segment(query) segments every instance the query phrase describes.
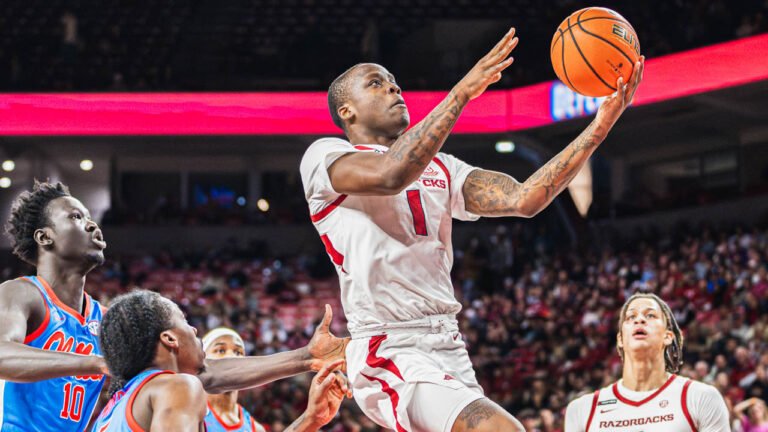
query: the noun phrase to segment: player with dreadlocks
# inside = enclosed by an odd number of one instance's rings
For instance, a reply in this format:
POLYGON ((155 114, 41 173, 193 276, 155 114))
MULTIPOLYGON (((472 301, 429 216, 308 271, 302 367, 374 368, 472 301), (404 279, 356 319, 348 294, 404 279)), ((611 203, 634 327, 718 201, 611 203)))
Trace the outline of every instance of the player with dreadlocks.
MULTIPOLYGON (((206 394, 200 381, 196 376, 206 369, 204 346, 197 337, 196 329, 188 324, 181 310, 172 302, 153 292, 140 290, 117 297, 103 319, 100 340, 106 361, 113 379, 111 400, 97 420, 94 429, 100 432, 165 431, 189 432, 206 430, 204 420, 206 413, 206 394)), ((326 364, 312 381, 307 411, 285 431, 314 432, 331 420, 348 390, 345 383, 332 372, 342 366, 343 359, 326 364)))
POLYGON ((672 432, 718 432, 730 430, 728 410, 722 397, 714 387, 675 375, 683 363, 682 356, 684 340, 682 333, 668 304, 654 294, 638 293, 630 297, 621 309, 617 337, 617 349, 623 363, 622 379, 607 387, 585 395, 571 402, 567 407, 565 431, 570 432, 600 432, 628 430, 654 430, 672 432))
MULTIPOLYGON (((104 308, 84 291, 86 275, 103 262, 106 245, 102 232, 83 203, 71 195, 67 187, 60 183, 36 182, 31 190, 21 193, 13 204, 6 230, 11 239, 14 254, 36 268, 36 274, 0 283, 0 423, 0 432, 32 432, 56 430, 80 432, 85 431, 95 409, 107 370, 98 343, 99 329, 104 308)), ((211 361, 206 371, 198 376, 207 391, 215 393, 252 387, 312 370, 317 372, 327 363, 342 358, 348 340, 335 337, 329 330, 332 317, 330 307, 326 306, 326 313, 309 344, 303 348, 273 355, 211 361)))

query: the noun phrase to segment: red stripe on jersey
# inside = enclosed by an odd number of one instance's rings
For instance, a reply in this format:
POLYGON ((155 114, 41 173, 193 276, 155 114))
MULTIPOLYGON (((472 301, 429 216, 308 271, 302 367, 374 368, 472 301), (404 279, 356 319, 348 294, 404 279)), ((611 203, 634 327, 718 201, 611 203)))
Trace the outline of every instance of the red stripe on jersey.
POLYGON ((342 271, 345 273, 347 273, 343 267, 344 259, 344 255, 342 254, 334 247, 329 238, 326 234, 320 236, 321 240, 325 246, 326 251, 331 258, 333 263, 341 267, 342 271))
POLYGON ((617 382, 613 384, 612 389, 615 396, 622 402, 631 406, 638 407, 648 402, 660 394, 664 390, 673 382, 677 375, 672 374, 669 378, 664 385, 663 385, 655 392, 644 399, 640 401, 633 401, 623 396, 619 393, 617 382))
POLYGON ((697 432, 697 428, 696 428, 688 409, 687 404, 687 395, 688 389, 692 381, 688 380, 683 386, 681 400, 683 414, 691 427, 693 432, 697 432))
POLYGON ((145 432, 138 423, 133 416, 132 411, 133 404, 141 388, 154 378, 160 375, 165 374, 173 374, 174 372, 165 370, 167 371, 159 371, 151 374, 144 378, 143 382, 140 383, 133 391, 127 403, 125 410, 126 421, 128 426, 132 432, 145 432))
POLYGON ((371 338, 369 342, 369 353, 366 362, 367 365, 373 368, 379 367, 389 371, 396 375, 399 379, 404 380, 398 368, 391 359, 382 358, 377 356, 377 352, 381 344, 387 337, 387 335, 379 335, 371 338))
POLYGON ((310 216, 312 222, 317 222, 323 219, 341 204, 348 196, 343 194, 339 196, 339 197, 326 207, 319 212, 315 214, 310 216))
POLYGON ((397 432, 408 432, 399 422, 397 412, 397 408, 399 401, 399 396, 397 392, 392 388, 383 380, 379 378, 366 375, 361 373, 361 375, 368 379, 370 381, 374 381, 380 383, 382 387, 382 391, 388 395, 391 401, 396 427, 397 432))
POLYGON ((84 293, 85 305, 84 310, 82 315, 61 301, 47 282, 42 277, 38 276, 38 279, 48 295, 52 302, 65 312, 77 319, 81 325, 86 325, 86 319, 90 313, 91 305, 90 296, 86 293, 84 293))
POLYGON ((218 414, 213 408, 209 401, 207 404, 209 409, 215 418, 224 429, 228 431, 235 431, 242 427, 244 423, 244 419, 243 408, 238 404, 239 421, 236 423, 231 425, 226 423, 218 414))
MULTIPOLYGON (((33 341, 38 337, 45 331, 50 320, 50 309, 47 302, 43 297, 43 304, 45 308, 45 315, 43 320, 39 326, 31 333, 26 336, 24 340, 24 344, 28 344, 33 341)), ((39 289, 35 285, 35 289, 42 297, 43 295, 39 289)), ((34 284, 29 278, 24 277, 22 278, 34 284)))
POLYGON ((376 149, 367 146, 361 145, 355 145, 354 148, 360 150, 365 150, 376 151, 376 149))
POLYGON ((448 190, 450 194, 451 181, 451 178, 449 170, 447 168, 439 158, 435 157, 433 160, 444 172, 447 179, 448 185, 448 190))
POLYGON ((592 403, 592 404, 585 430, 585 432, 589 432, 589 429, 595 413, 599 396, 600 390, 598 390, 594 392, 592 403))

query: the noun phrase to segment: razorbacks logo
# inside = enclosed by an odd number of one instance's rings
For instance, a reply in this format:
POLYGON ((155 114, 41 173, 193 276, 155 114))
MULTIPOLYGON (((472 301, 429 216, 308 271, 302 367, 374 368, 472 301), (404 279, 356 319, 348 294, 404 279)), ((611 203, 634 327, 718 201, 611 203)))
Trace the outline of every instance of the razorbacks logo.
POLYGON ((436 176, 440 173, 439 172, 430 166, 427 166, 427 167, 423 174, 425 176, 436 176))
POLYGON ((431 187, 443 189, 446 189, 446 181, 441 179, 432 179, 426 178, 428 179, 420 179, 421 182, 427 187, 431 187))
POLYGON ((640 426, 653 424, 670 422, 674 421, 674 414, 668 414, 666 415, 659 415, 647 417, 628 419, 605 421, 600 421, 599 426, 601 428, 626 428, 634 426, 640 426))

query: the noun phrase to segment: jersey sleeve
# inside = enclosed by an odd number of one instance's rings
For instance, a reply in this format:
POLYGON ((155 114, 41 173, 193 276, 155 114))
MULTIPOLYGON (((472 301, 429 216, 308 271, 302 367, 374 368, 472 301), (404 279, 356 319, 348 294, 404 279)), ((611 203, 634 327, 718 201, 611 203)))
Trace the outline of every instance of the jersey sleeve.
POLYGON ((699 432, 714 432, 730 430, 728 409, 723 398, 715 387, 700 382, 692 381, 689 390, 687 403, 695 424, 699 432))
POLYGON ((443 153, 438 153, 437 158, 444 164, 448 171, 450 178, 451 214, 453 218, 465 221, 475 221, 481 217, 466 210, 463 192, 463 185, 468 175, 477 168, 451 155, 443 153))
POLYGON ((565 432, 584 432, 586 428, 586 424, 588 420, 589 413, 591 410, 591 406, 594 395, 593 393, 588 393, 570 402, 566 408, 565 421, 565 432))
POLYGON ((338 138, 322 138, 310 145, 302 158, 300 165, 300 171, 306 198, 309 204, 311 213, 316 213, 329 202, 337 198, 340 194, 333 189, 328 173, 328 169, 340 156, 357 151, 349 142, 338 138))

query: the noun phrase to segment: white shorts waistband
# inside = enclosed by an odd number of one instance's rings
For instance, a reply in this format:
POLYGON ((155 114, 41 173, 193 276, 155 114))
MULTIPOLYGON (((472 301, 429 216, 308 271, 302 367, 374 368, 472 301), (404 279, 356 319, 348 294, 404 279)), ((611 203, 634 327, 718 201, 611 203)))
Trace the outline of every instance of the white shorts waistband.
POLYGON ((399 322, 369 325, 360 327, 354 330, 350 330, 352 339, 358 339, 391 334, 430 334, 454 332, 459 330, 458 323, 455 315, 433 315, 427 317, 415 320, 399 322))

